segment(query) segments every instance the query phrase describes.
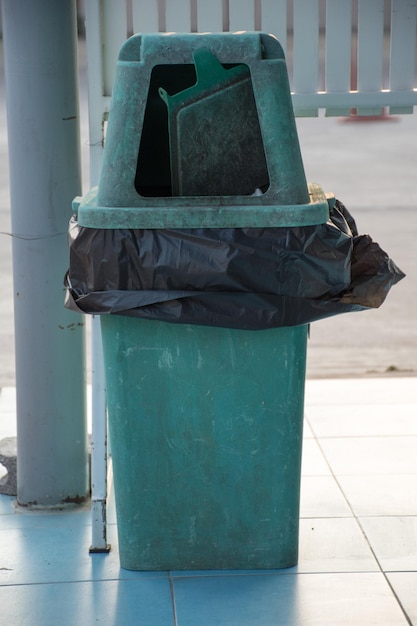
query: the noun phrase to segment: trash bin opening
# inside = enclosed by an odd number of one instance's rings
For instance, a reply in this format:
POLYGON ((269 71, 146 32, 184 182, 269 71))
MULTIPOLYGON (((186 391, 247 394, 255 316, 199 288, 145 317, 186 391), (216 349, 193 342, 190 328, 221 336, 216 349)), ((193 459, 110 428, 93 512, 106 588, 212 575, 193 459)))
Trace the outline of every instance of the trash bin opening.
MULTIPOLYGON (((178 106, 173 113, 161 97, 160 92, 165 91, 170 97, 196 85, 197 76, 195 66, 191 64, 166 64, 155 66, 152 70, 140 142, 135 181, 136 192, 145 197, 202 196, 237 196, 260 195, 266 192, 270 184, 260 125, 248 65, 238 64, 242 69, 238 78, 234 77, 227 83, 227 71, 224 85, 215 84, 196 99, 188 101, 184 97, 184 105, 178 106)), ((236 63, 221 66, 226 70, 238 67, 236 63)))

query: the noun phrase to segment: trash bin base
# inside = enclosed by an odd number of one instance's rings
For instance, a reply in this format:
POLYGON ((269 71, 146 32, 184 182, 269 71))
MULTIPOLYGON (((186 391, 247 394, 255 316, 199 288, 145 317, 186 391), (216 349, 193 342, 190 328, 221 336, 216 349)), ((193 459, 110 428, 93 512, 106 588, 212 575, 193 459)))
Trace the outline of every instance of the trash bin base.
POLYGON ((261 331, 249 331, 190 325, 179 325, 119 316, 102 316, 101 320, 106 377, 109 426, 113 465, 120 559, 122 568, 137 570, 270 569, 289 567, 297 563, 298 547, 299 503, 307 328, 302 326, 261 331))

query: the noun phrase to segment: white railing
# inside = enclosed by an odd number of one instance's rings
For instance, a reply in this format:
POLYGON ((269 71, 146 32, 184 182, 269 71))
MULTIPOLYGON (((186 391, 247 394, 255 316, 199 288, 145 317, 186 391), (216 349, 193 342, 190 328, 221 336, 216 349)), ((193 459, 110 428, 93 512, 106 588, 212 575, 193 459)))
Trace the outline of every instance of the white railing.
MULTIPOLYGON (((97 184, 101 162, 105 122, 109 108, 114 72, 119 49, 129 35, 141 32, 209 32, 259 30, 276 35, 286 52, 295 115, 315 117, 322 108, 328 116, 348 116, 354 108, 359 115, 379 115, 385 107, 392 114, 411 113, 417 103, 416 50, 417 0, 125 0, 85 0, 89 103, 90 149, 90 185, 97 184)), ((100 375, 93 380, 93 549, 106 549, 106 521, 105 514, 106 472, 105 451, 106 433, 105 406, 100 375)), ((96 369, 100 366, 100 349, 97 338, 93 353, 96 357, 96 369)))
POLYGON ((322 108, 329 117, 347 115, 355 107, 359 115, 379 115, 385 106, 392 114, 411 113, 417 103, 416 48, 417 0, 126 0, 86 0, 86 32, 88 67, 91 161, 92 180, 97 181, 101 160, 104 120, 107 115, 118 52, 122 44, 131 33, 166 31, 196 32, 251 30, 261 30, 276 35, 286 52, 295 115, 315 117, 322 108))

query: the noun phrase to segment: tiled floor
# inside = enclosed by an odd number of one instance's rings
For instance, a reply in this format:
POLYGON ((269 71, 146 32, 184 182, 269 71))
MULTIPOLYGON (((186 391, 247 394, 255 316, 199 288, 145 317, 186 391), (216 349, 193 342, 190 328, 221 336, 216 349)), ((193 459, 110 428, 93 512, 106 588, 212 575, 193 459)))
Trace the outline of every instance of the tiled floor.
MULTIPOLYGON (((0 495, 0 624, 22 626, 65 626, 101 624, 108 626, 215 626, 397 626, 417 623, 417 378, 381 378, 377 379, 307 380, 300 533, 300 559, 297 567, 279 571, 170 572, 143 573, 123 570, 119 568, 114 505, 110 502, 109 540, 113 546, 110 554, 89 556, 88 550, 91 540, 90 514, 88 508, 64 513, 23 513, 15 511, 12 498, 0 495)), ((0 438, 14 434, 14 405, 13 390, 4 389, 0 397, 0 438)))

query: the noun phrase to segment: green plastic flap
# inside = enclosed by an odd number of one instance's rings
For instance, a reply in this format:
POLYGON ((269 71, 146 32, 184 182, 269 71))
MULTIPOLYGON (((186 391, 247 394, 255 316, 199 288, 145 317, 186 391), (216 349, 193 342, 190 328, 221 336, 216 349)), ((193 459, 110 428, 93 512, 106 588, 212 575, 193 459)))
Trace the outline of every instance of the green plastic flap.
POLYGON ((209 50, 202 48, 194 53, 197 81, 194 86, 170 96, 164 88, 159 88, 159 94, 167 105, 168 115, 172 192, 173 196, 231 196, 260 194, 269 187, 269 179, 262 138, 248 65, 239 65, 226 70, 209 50))

